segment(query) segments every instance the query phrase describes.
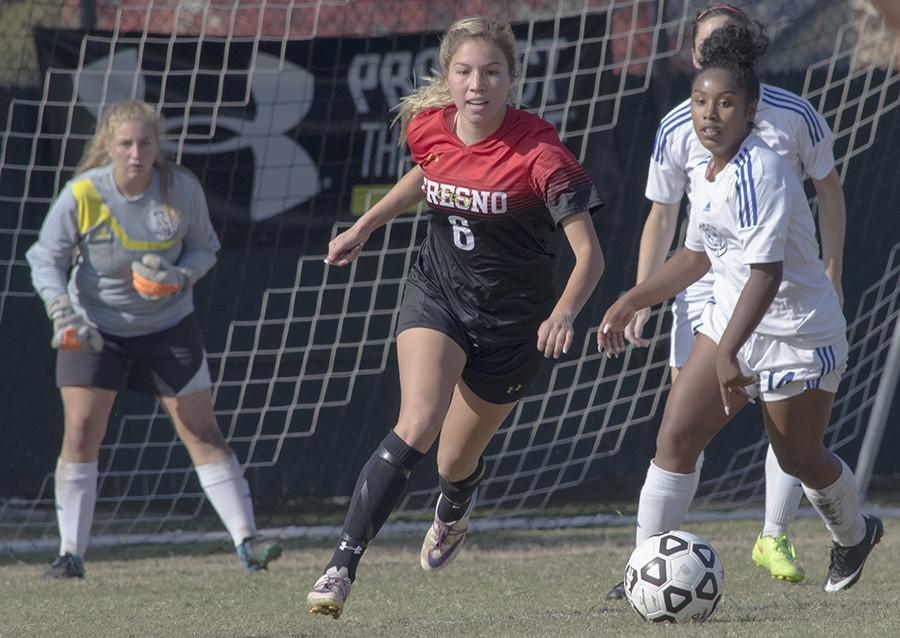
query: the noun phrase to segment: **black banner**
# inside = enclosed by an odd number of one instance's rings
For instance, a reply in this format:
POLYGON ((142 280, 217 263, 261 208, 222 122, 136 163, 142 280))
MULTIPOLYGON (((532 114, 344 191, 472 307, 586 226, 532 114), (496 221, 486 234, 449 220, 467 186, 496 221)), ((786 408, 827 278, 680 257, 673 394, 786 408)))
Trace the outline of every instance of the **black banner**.
MULTIPOLYGON (((42 66, 50 74, 48 104, 44 114, 45 158, 65 157, 65 172, 74 166, 102 108, 122 99, 137 98, 160 106, 165 150, 199 176, 206 187, 214 220, 224 233, 246 231, 246 224, 274 220, 291 228, 317 224, 329 227, 336 216, 361 213, 365 204, 396 181, 401 161, 408 168, 407 149, 398 145, 399 127, 391 127, 392 109, 411 88, 414 77, 423 78, 437 67, 439 35, 434 33, 378 38, 321 39, 283 42, 233 41, 162 36, 117 35, 40 29, 35 33, 42 66)), ((603 32, 604 15, 534 25, 532 31, 516 30, 528 44, 520 96, 522 105, 543 106, 547 118, 561 126, 564 103, 591 98, 604 49, 598 42, 575 46, 582 31, 603 32), (577 56, 578 69, 587 70, 573 76, 577 56)), ((579 130, 587 127, 588 107, 567 109, 565 128, 579 130)))

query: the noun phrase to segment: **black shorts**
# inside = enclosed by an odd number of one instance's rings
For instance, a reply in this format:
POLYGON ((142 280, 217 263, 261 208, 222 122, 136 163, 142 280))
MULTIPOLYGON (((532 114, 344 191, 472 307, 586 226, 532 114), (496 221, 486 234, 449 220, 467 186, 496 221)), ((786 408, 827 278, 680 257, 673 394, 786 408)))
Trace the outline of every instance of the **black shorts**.
POLYGON ((545 356, 536 347, 537 334, 529 335, 531 339, 526 342, 499 344, 492 344, 489 339, 480 340, 470 337, 464 326, 437 298, 424 292, 421 288, 407 280, 397 324, 397 334, 409 328, 420 327, 432 329, 447 335, 463 349, 467 357, 467 362, 461 377, 470 389, 480 398, 491 403, 506 404, 520 399, 538 374, 545 356))
POLYGON ((199 328, 193 313, 174 326, 159 332, 135 337, 123 337, 102 333, 105 347, 99 352, 85 352, 57 351, 56 387, 74 386, 95 387, 117 391, 124 388, 168 397, 188 394, 211 387, 211 381, 199 328))

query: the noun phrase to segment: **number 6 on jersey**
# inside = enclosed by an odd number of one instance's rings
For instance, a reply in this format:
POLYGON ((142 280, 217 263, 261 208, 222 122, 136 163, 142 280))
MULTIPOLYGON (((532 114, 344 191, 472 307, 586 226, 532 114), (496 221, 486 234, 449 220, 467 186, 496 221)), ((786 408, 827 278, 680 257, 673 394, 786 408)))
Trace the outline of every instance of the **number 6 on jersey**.
POLYGON ((448 219, 452 227, 454 244, 459 248, 466 251, 473 251, 475 242, 474 235, 466 219, 452 214, 448 219))

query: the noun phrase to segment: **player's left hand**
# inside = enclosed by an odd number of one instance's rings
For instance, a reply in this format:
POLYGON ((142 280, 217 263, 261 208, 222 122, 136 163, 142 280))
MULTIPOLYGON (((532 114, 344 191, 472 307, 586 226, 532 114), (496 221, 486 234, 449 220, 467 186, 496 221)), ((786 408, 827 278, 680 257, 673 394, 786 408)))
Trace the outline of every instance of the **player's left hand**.
POLYGON ((746 388, 756 382, 755 377, 743 374, 735 355, 717 351, 716 360, 716 369, 724 411, 727 416, 733 413, 733 409, 752 399, 746 388))
POLYGON ((598 327, 597 337, 598 351, 606 351, 608 357, 616 357, 625 350, 625 331, 635 314, 635 309, 627 299, 627 296, 622 296, 606 311, 598 327))
POLYGON ((538 330, 537 349, 542 352, 546 358, 559 358, 560 355, 568 352, 574 337, 574 329, 571 316, 564 313, 554 313, 540 325, 538 330))
POLYGON ((142 298, 149 300, 157 300, 165 298, 182 290, 188 281, 187 271, 172 264, 158 254, 150 253, 143 255, 141 261, 132 261, 132 282, 134 288, 142 298))

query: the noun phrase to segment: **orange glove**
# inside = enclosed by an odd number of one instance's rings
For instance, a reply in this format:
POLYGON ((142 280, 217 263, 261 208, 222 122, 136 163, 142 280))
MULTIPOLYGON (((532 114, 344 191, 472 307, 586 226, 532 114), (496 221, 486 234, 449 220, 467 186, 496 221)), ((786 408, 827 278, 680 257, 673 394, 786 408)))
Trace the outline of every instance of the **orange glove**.
POLYGON ((132 261, 132 282, 134 288, 142 298, 149 300, 156 300, 164 298, 181 291, 189 280, 187 271, 170 263, 158 254, 151 253, 143 255, 141 261, 132 261))

